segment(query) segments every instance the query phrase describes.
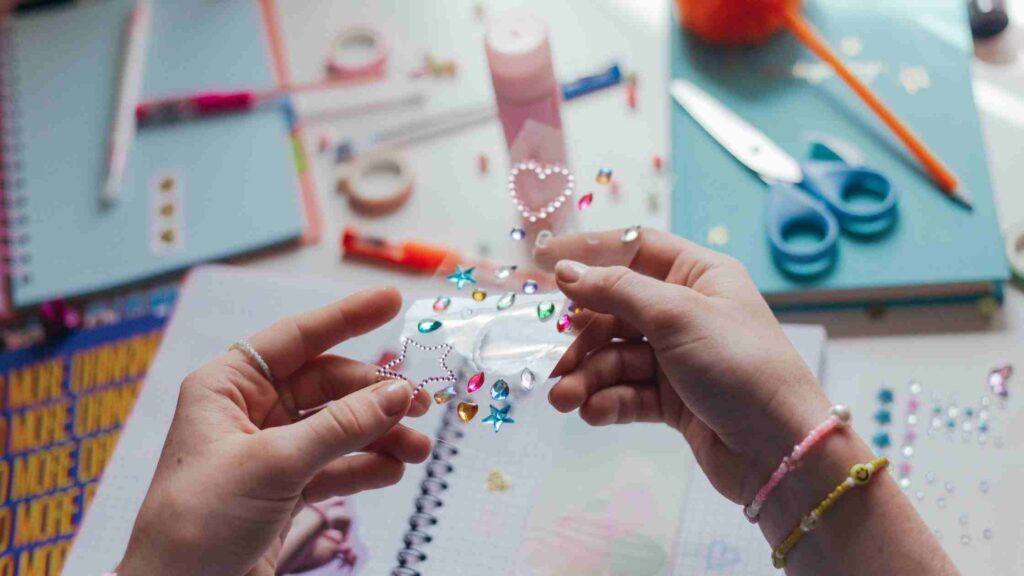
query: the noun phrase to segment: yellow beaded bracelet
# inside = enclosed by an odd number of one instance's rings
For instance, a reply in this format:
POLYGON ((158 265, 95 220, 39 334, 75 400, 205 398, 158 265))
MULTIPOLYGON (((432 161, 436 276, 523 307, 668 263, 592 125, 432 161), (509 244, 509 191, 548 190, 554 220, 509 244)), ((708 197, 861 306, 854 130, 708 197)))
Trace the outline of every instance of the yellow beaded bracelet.
POLYGON ((801 519, 799 525, 794 528, 787 537, 772 553, 773 567, 780 569, 786 566, 786 557, 807 532, 809 532, 815 528, 819 519, 848 491, 856 486, 868 484, 876 471, 884 470, 889 464, 889 460, 885 457, 880 457, 866 464, 857 464, 851 467, 848 477, 821 501, 817 506, 801 519))

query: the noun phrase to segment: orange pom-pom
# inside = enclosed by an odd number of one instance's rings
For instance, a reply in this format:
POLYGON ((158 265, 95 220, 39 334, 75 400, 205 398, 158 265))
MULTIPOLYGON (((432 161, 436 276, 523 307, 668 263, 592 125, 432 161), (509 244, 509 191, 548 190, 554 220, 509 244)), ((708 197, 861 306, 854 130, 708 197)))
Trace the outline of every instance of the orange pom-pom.
POLYGON ((676 0, 682 25, 702 39, 712 43, 730 45, 749 45, 763 42, 785 25, 784 14, 786 10, 799 11, 801 0, 676 0))

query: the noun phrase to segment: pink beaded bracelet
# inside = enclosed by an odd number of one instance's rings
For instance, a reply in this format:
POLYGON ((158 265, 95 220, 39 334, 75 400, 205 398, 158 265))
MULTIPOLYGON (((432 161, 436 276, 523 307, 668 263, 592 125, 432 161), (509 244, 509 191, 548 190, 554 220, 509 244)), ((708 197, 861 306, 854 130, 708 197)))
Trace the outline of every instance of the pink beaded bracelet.
POLYGON ((851 417, 849 409, 842 405, 835 405, 830 409, 829 416, 826 420, 810 431, 804 440, 794 447, 792 453, 784 458, 767 482, 757 493, 753 501, 743 509, 746 517, 752 523, 757 523, 761 509, 771 493, 783 479, 789 471, 795 469, 803 455, 819 443, 834 430, 848 425, 851 417))

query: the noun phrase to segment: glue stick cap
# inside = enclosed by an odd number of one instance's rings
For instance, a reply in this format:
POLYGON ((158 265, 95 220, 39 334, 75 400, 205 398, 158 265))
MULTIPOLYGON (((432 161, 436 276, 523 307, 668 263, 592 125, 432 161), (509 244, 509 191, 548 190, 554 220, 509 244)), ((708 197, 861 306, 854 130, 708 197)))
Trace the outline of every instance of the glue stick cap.
POLYGON ((500 100, 511 102, 525 102, 549 96, 557 83, 554 71, 547 27, 541 19, 526 9, 514 9, 498 15, 490 21, 486 34, 486 52, 496 96, 500 100))

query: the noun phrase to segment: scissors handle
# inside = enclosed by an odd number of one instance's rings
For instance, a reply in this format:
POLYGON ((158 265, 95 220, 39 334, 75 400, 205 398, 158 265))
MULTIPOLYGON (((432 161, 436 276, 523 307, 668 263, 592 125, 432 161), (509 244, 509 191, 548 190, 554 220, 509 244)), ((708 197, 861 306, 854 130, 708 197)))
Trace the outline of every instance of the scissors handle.
POLYGON ((870 168, 849 165, 841 161, 810 161, 803 164, 804 176, 803 187, 820 200, 833 212, 840 225, 845 229, 856 228, 860 225, 877 223, 893 219, 897 206, 898 195, 888 178, 877 171, 870 168), (848 195, 854 191, 867 193, 877 199, 876 201, 854 203, 847 199, 848 195))
POLYGON ((835 256, 839 231, 839 224, 828 208, 823 203, 807 194, 792 184, 778 183, 771 186, 767 203, 766 224, 768 237, 773 256, 781 268, 788 270, 792 268, 805 268, 809 265, 815 265, 815 269, 827 267, 835 256), (807 229, 820 235, 820 239, 812 244, 795 244, 786 240, 787 235, 797 229, 807 229))

